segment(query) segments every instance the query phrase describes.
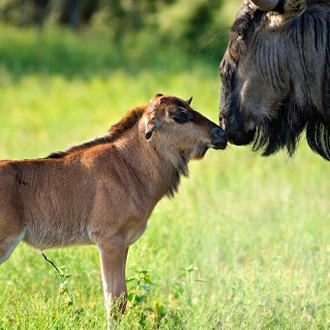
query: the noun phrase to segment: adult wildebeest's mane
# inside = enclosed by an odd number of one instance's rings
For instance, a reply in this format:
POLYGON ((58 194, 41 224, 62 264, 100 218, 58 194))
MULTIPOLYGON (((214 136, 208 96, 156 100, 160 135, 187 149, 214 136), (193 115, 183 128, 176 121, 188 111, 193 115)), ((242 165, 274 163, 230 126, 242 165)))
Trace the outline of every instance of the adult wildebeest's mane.
MULTIPOLYGON (((286 22, 283 33, 287 35, 289 39, 294 41, 294 48, 296 52, 295 58, 287 58, 291 53, 278 49, 261 49, 270 45, 261 43, 258 48, 260 59, 260 66, 264 66, 264 72, 274 78, 273 83, 280 84, 285 70, 289 70, 293 76, 292 80, 301 80, 301 89, 297 90, 292 86, 292 93, 278 104, 278 110, 273 118, 256 116, 257 130, 254 141, 253 150, 263 149, 263 155, 267 156, 276 152, 285 147, 291 157, 295 151, 302 133, 306 129, 306 138, 311 149, 326 159, 330 161, 330 2, 326 0, 309 0, 307 9, 300 15, 286 22), (273 58, 261 60, 261 56, 267 53, 273 58), (313 79, 317 80, 321 76, 321 86, 313 83, 313 79), (321 63, 321 67, 314 65, 317 58, 317 64, 321 63), (286 63, 287 67, 279 65, 279 63, 286 63), (300 62, 297 66, 294 61, 300 62)), ((262 15, 255 15, 258 19, 262 20, 262 15)), ((298 82, 290 81, 292 85, 298 82)))
POLYGON ((112 143, 122 137, 125 132, 130 129, 134 127, 137 122, 141 117, 145 109, 143 106, 139 106, 129 111, 118 123, 111 126, 107 134, 103 136, 94 139, 71 147, 64 151, 61 151, 50 154, 47 158, 62 158, 71 153, 77 151, 86 149, 98 145, 104 144, 108 144, 112 143))

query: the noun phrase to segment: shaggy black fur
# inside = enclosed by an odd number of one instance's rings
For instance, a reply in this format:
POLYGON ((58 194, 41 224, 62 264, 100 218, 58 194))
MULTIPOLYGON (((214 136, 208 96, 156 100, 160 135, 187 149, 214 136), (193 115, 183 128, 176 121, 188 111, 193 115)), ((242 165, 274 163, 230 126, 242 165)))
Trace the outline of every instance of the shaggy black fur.
MULTIPOLYGON (((273 154, 283 148, 287 149, 289 155, 292 156, 297 148, 302 134, 305 130, 307 141, 311 149, 330 162, 330 2, 326 0, 308 0, 307 8, 299 15, 289 20, 278 30, 259 32, 268 19, 265 12, 243 5, 233 24, 230 42, 228 48, 221 65, 221 76, 223 84, 221 104, 221 115, 226 119, 226 128, 234 141, 244 134, 242 121, 246 120, 249 116, 253 117, 257 127, 253 142, 253 151, 262 150, 262 155, 267 156, 273 154), (241 89, 245 81, 237 75, 241 63, 252 51, 254 55, 251 61, 243 66, 245 80, 258 74, 263 77, 265 83, 278 93, 278 100, 259 109, 259 112, 245 113, 245 105, 240 103, 241 89), (283 100, 283 90, 287 94, 283 100), (278 44, 270 42, 276 39, 278 44), (281 49, 274 47, 281 45, 281 49)), ((257 110, 259 104, 254 104, 257 110)), ((246 140, 246 144, 252 141, 246 140)))
MULTIPOLYGON (((281 149, 286 148, 290 156, 292 157, 299 143, 301 136, 307 125, 313 117, 313 112, 308 110, 312 107, 305 107, 308 109, 301 109, 298 105, 293 102, 283 102, 284 106, 278 113, 278 117, 271 119, 272 120, 267 119, 260 123, 259 122, 253 146, 253 150, 256 151, 260 149, 264 149, 262 153, 263 156, 268 156, 275 153, 281 149)), ((310 135, 317 133, 316 131, 310 135)))

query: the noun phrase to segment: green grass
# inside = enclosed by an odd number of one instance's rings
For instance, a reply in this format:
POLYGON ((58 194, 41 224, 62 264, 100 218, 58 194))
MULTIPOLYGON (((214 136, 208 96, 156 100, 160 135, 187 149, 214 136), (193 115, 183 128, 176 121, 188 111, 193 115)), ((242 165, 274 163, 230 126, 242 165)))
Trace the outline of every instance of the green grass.
MULTIPOLYGON (((178 195, 173 200, 163 199, 152 214, 146 233, 130 249, 127 267, 127 279, 138 275, 140 270, 147 270, 153 284, 146 283, 151 292, 136 288, 136 280, 128 283, 130 292, 143 298, 128 309, 117 329, 330 329, 330 241, 329 164, 313 153, 303 143, 292 161, 282 152, 271 158, 263 158, 249 149, 230 146, 224 151, 209 151, 204 159, 190 164, 190 179, 183 179, 178 195)), ((194 96, 193 106, 216 122, 219 93, 218 66, 212 60, 186 55, 172 49, 159 48, 150 56, 151 45, 137 49, 135 54, 126 55, 140 61, 145 50, 148 61, 128 63, 125 58, 115 57, 116 49, 111 49, 103 40, 85 36, 94 43, 93 49, 85 48, 84 37, 62 32, 44 31, 43 54, 33 57, 39 36, 32 31, 19 31, 3 28, 0 38, 1 75, 0 80, 0 101, 1 132, 0 157, 16 159, 42 157, 73 144, 101 135, 131 107, 139 103, 145 103, 155 94, 160 92, 186 98, 194 96)), ((0 329, 101 329, 106 328, 98 253, 95 247, 83 247, 46 251, 46 255, 69 276, 67 287, 74 300, 70 303, 53 268, 43 259, 42 254, 21 243, 11 257, 0 269, 0 329)))

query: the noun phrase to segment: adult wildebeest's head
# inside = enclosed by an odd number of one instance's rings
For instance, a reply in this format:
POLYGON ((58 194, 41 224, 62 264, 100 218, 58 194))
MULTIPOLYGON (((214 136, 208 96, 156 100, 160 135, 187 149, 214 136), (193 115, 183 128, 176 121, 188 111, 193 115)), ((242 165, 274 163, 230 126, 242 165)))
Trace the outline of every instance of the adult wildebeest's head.
POLYGON ((229 45, 220 66, 222 85, 220 112, 220 121, 225 128, 232 143, 238 145, 244 145, 254 142, 253 150, 263 149, 263 155, 270 155, 285 147, 290 155, 294 153, 301 134, 305 129, 308 142, 312 149, 326 159, 330 161, 330 1, 326 0, 245 0, 232 25, 229 45))

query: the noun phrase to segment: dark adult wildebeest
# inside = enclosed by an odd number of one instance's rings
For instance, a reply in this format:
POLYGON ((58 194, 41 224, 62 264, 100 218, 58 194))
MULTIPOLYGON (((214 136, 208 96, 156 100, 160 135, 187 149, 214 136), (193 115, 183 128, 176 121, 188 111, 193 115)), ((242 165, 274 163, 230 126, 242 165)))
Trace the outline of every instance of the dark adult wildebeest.
POLYGON ((254 141, 253 150, 263 149, 263 155, 270 155, 285 147, 290 155, 294 154, 302 132, 306 131, 307 140, 311 149, 330 161, 330 0, 245 0, 238 13, 232 26, 229 44, 220 66, 222 85, 220 112, 220 121, 228 134, 229 141, 237 145, 246 145, 254 141))
POLYGON ((8 258, 21 240, 40 250, 63 247, 73 245, 96 244, 100 251, 105 299, 108 315, 110 314, 110 300, 124 295, 120 305, 121 312, 125 310, 127 293, 125 279, 126 260, 129 247, 142 235, 146 228, 148 219, 155 206, 164 195, 172 196, 177 191, 181 175, 188 176, 187 164, 190 160, 203 158, 208 148, 225 149, 227 141, 226 134, 220 127, 192 109, 189 101, 184 101, 176 97, 157 94, 147 105, 134 108, 120 121, 111 127, 108 133, 104 136, 71 148, 66 151, 55 153, 43 159, 14 161, 8 160, 0 161, 0 265, 8 258))

